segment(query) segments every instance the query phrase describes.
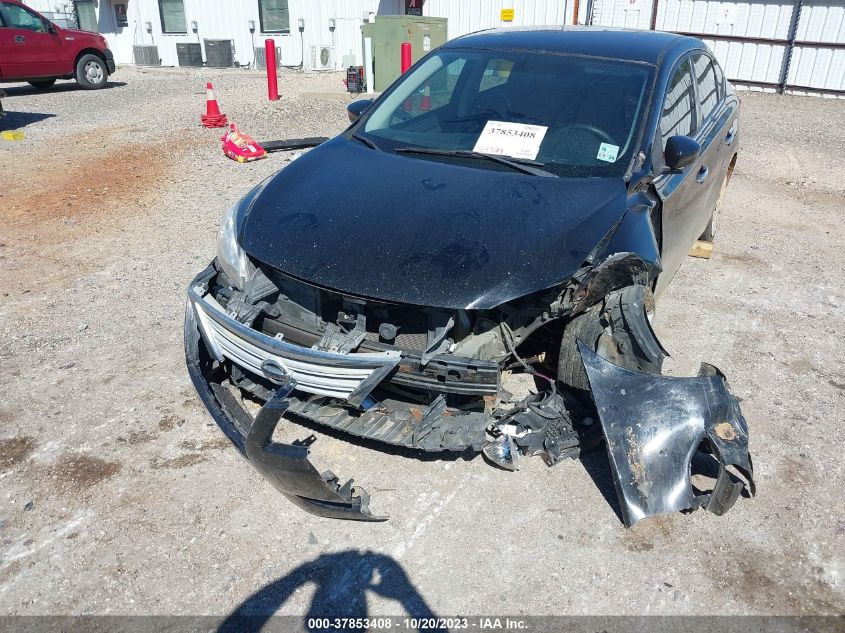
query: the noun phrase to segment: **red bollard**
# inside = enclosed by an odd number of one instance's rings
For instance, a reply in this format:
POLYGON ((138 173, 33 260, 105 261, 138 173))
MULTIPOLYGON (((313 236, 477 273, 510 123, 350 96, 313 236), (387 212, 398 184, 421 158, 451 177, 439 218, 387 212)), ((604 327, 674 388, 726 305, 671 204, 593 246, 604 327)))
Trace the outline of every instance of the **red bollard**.
POLYGON ((410 42, 402 42, 401 45, 401 73, 403 74, 411 67, 412 63, 412 50, 410 42))
POLYGON ((265 43, 266 51, 266 58, 268 93, 269 100, 274 101, 279 100, 277 70, 275 43, 274 39, 266 39, 265 43))

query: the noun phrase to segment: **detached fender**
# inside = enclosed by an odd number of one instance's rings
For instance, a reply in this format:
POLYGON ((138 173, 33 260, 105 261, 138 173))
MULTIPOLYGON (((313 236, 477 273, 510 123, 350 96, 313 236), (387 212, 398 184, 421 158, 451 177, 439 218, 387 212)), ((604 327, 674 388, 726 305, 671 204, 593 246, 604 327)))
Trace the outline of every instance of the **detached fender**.
POLYGON ((750 494, 755 492, 752 462, 748 449, 748 428, 735 397, 729 392, 724 376, 713 366, 703 364, 699 376, 690 378, 661 376, 631 371, 610 363, 579 341, 579 348, 605 437, 616 490, 626 526, 631 526, 641 518, 702 507, 718 515, 724 514, 735 502, 746 484, 729 472, 729 466, 746 479, 750 494), (710 493, 695 494, 690 477, 692 456, 705 439, 719 463, 719 472, 714 488, 710 493))

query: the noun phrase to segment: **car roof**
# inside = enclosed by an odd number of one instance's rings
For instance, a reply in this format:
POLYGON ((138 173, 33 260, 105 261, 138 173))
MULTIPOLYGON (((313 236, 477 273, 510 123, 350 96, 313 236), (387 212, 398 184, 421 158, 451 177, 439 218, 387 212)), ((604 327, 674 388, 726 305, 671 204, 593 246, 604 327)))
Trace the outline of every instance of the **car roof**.
POLYGON ((672 58, 687 50, 705 47, 699 39, 665 32, 580 26, 552 26, 548 27, 530 27, 500 28, 476 32, 451 40, 443 48, 468 48, 510 50, 530 50, 557 53, 566 53, 659 64, 668 53, 672 58))

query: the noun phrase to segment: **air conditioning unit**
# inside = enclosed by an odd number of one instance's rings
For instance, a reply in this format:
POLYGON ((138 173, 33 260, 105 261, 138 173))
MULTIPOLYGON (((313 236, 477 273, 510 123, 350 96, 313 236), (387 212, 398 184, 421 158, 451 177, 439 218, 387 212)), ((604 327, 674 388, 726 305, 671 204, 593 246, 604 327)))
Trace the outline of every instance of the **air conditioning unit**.
MULTIPOLYGON (((254 53, 255 65, 257 69, 266 70, 266 47, 254 47, 254 53)), ((277 68, 280 64, 281 60, 281 48, 276 46, 276 60, 277 68)))
POLYGON ((177 43, 176 46, 178 63, 180 67, 202 67, 203 65, 201 44, 198 42, 190 43, 177 43))
POLYGON ((235 66, 234 57, 234 42, 229 40, 205 39, 206 65, 213 68, 230 68, 235 66))
POLYGON ((160 65, 160 58, 158 52, 157 46, 153 45, 135 45, 133 48, 133 58, 135 65, 146 66, 153 66, 160 65))
POLYGON ((335 70, 335 54, 334 47, 329 45, 311 46, 311 70, 335 70))

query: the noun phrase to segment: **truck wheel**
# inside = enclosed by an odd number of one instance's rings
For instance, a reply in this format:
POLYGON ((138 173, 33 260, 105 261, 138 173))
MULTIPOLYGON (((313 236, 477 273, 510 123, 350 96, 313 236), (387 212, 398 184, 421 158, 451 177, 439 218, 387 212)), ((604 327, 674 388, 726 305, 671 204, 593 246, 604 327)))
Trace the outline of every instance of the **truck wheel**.
POLYGON ((51 79, 37 80, 27 82, 37 90, 46 90, 50 88, 55 84, 56 80, 55 78, 51 79))
POLYGON ((77 63, 75 77, 78 83, 82 88, 89 89, 98 89, 104 87, 108 80, 108 72, 106 64, 103 59, 93 54, 86 54, 81 57, 77 63))
POLYGON ((589 391, 589 384, 577 347, 578 340, 588 345, 598 354, 613 363, 631 370, 660 375, 662 362, 666 354, 649 324, 649 315, 654 309, 654 300, 651 290, 645 286, 634 285, 609 294, 603 301, 570 321, 565 327, 561 343, 558 365, 558 380, 566 386, 578 392, 589 391))

